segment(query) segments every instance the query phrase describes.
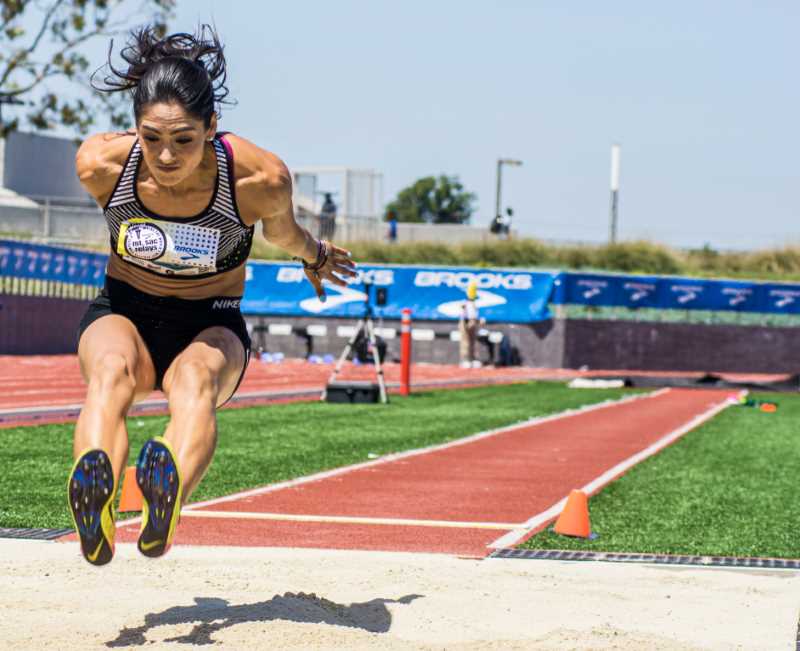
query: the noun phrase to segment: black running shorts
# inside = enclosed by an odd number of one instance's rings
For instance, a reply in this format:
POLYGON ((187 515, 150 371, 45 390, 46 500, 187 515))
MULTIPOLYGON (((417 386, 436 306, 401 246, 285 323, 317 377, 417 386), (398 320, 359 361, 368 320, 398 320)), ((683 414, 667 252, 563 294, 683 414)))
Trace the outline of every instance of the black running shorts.
POLYGON ((251 341, 240 311, 240 298, 224 297, 191 300, 174 297, 156 296, 142 292, 122 281, 107 277, 104 288, 95 300, 90 304, 79 325, 78 340, 93 321, 110 314, 117 314, 128 318, 136 327, 150 353, 156 372, 156 388, 161 389, 164 375, 172 362, 203 330, 216 326, 228 327, 239 339, 245 350, 245 363, 236 388, 238 388, 250 358, 251 341))

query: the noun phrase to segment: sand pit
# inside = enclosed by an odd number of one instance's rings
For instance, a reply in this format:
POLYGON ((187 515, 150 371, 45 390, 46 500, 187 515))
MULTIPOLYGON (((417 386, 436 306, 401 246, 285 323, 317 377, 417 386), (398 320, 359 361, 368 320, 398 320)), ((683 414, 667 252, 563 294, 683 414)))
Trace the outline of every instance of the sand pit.
POLYGON ((210 644, 229 649, 387 649, 391 650, 642 649, 676 650, 701 649, 794 650, 800 595, 800 577, 798 572, 665 567, 624 564, 489 559, 480 561, 437 555, 259 548, 175 547, 166 558, 156 561, 141 558, 132 545, 119 545, 115 560, 104 568, 93 568, 80 558, 75 544, 0 540, 0 611, 3 615, 0 643, 3 649, 181 648, 210 644))

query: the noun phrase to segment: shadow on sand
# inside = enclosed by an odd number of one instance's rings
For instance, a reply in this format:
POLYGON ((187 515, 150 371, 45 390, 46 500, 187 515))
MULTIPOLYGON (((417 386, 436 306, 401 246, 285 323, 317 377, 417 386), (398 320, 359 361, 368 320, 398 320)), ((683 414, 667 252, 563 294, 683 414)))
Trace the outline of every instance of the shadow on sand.
POLYGON ((212 636, 216 632, 242 623, 263 622, 275 620, 284 620, 302 623, 318 623, 362 629, 374 633, 385 633, 390 629, 392 618, 386 604, 407 604, 423 596, 414 594, 395 599, 376 598, 367 602, 342 605, 312 594, 298 593, 286 593, 261 602, 237 605, 232 605, 225 599, 195 597, 195 605, 173 607, 158 613, 146 614, 143 626, 122 629, 116 639, 105 643, 109 647, 128 647, 148 644, 145 634, 151 629, 164 625, 196 624, 190 633, 164 641, 197 645, 216 644, 212 636))

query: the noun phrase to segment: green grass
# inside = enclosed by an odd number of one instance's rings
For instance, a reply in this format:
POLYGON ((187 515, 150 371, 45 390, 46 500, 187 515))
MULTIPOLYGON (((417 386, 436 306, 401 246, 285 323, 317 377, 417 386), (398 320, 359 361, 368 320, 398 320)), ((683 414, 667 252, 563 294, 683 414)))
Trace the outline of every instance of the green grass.
POLYGON ((800 558, 798 479, 800 475, 800 397, 792 395, 756 396, 776 401, 781 406, 775 414, 767 414, 751 408, 731 407, 662 452, 640 464, 592 498, 589 505, 592 528, 600 537, 590 541, 556 535, 549 528, 521 546, 534 549, 596 550, 622 552, 754 556, 800 558))
MULTIPOLYGON (((254 408, 222 410, 219 414, 219 443, 212 467, 191 499, 197 501, 366 460, 371 456, 440 443, 533 417, 608 399, 619 398, 625 392, 614 390, 571 390, 557 383, 527 383, 515 385, 413 394, 407 398, 393 396, 390 405, 341 405, 318 403, 301 403, 254 408)), ((66 480, 71 464, 72 424, 0 429, 0 527, 68 527, 70 522, 65 500, 66 480)), ((166 417, 130 418, 128 422, 132 465, 144 440, 163 432, 166 417)))

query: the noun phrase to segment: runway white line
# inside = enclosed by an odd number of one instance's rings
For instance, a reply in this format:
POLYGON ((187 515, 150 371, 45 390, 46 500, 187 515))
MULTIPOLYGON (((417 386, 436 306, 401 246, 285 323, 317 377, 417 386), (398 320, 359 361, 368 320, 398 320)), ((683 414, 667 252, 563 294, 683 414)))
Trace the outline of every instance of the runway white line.
POLYGON ((283 521, 321 523, 383 525, 416 526, 442 528, 453 528, 507 530, 515 529, 521 526, 521 523, 467 522, 459 521, 406 519, 318 515, 273 513, 222 511, 190 510, 185 508, 180 515, 195 518, 214 518, 283 521))
MULTIPOLYGON (((679 428, 669 433, 651 445, 614 466, 579 489, 591 496, 624 472, 648 457, 655 454, 701 424, 709 420, 733 403, 729 398, 700 414, 679 428)), ((546 510, 533 516, 521 527, 490 543, 488 547, 492 549, 508 547, 513 545, 543 524, 555 518, 562 512, 567 500, 567 496, 546 510)), ((740 391, 738 395, 745 395, 748 391, 740 391)))

